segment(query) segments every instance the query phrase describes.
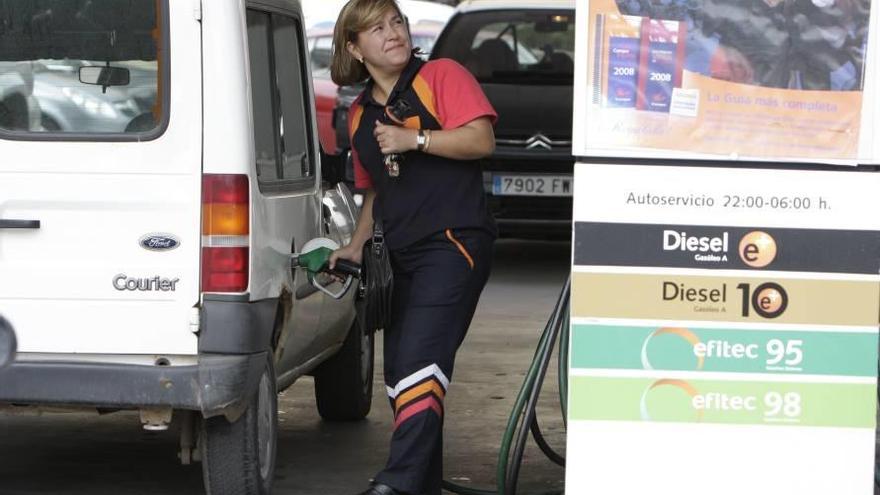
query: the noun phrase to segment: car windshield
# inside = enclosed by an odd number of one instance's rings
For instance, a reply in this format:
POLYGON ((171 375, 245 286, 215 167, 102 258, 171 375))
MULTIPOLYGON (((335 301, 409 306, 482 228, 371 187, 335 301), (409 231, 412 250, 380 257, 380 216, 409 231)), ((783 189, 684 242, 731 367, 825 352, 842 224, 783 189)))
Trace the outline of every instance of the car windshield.
POLYGON ((432 35, 416 34, 412 34, 412 46, 420 49, 420 53, 425 54, 430 54, 433 48, 436 38, 436 37, 432 35))
POLYGON ((504 83, 522 83, 524 79, 537 84, 572 84, 574 68, 574 12, 569 10, 540 11, 520 10, 464 13, 458 16, 451 21, 432 52, 432 58, 446 57, 455 59, 469 69, 481 82, 504 83))
POLYGON ((0 3, 0 131, 33 134, 142 134, 155 132, 167 111, 161 97, 162 85, 163 34, 160 8, 165 3, 154 0, 91 0, 87 2, 64 0, 18 0, 0 3))

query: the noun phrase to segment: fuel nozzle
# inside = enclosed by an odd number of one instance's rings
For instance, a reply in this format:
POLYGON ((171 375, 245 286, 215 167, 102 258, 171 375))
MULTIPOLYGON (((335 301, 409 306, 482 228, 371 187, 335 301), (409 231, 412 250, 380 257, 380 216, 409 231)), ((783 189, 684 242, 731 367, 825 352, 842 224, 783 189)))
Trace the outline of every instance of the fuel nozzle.
POLYGON ((294 268, 302 268, 313 275, 326 270, 331 256, 334 250, 328 247, 321 246, 306 252, 291 255, 291 266, 294 268))
MULTIPOLYGON (((351 285, 353 279, 361 276, 361 265, 345 260, 337 260, 333 270, 329 270, 329 260, 333 252, 340 247, 333 240, 326 238, 316 238, 307 242, 302 248, 302 253, 291 254, 291 269, 297 269, 301 268, 306 270, 309 283, 315 288, 336 299, 341 299, 347 292, 351 285), (342 288, 336 292, 332 291, 322 284, 317 275, 322 272, 338 276, 344 279, 342 288)), ((325 276, 324 284, 328 281, 325 276)))
POLYGON ((338 244, 332 240, 327 238, 316 238, 307 242, 302 249, 302 253, 291 254, 291 267, 305 269, 311 277, 321 272, 325 272, 344 277, 349 276, 360 278, 361 274, 361 265, 344 259, 338 259, 335 264, 333 270, 329 269, 329 259, 333 252, 338 248, 338 244))

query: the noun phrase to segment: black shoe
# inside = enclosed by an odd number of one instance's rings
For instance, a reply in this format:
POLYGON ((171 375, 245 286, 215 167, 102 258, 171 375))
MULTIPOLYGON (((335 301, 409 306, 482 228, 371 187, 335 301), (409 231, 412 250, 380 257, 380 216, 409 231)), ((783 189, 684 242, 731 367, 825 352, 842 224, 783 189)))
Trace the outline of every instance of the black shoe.
POLYGON ((400 492, 387 485, 380 483, 374 483, 370 488, 365 491, 358 494, 359 495, 404 495, 403 492, 400 492))

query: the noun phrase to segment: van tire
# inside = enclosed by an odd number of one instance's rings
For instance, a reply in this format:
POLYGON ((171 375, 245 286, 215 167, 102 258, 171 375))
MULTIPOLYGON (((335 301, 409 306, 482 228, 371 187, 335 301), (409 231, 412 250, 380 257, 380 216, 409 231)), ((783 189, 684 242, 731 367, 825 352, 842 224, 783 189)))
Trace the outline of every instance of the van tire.
POLYGON ((200 444, 204 485, 207 495, 270 495, 274 475, 277 446, 278 415, 277 408, 277 394, 274 370, 268 358, 259 384, 245 411, 235 422, 231 422, 224 416, 203 419, 200 435, 200 444))
POLYGON ((355 318, 343 345, 337 353, 319 366, 314 374, 316 402, 319 414, 326 421, 356 421, 365 418, 370 412, 372 401, 374 358, 374 333, 365 334, 362 330, 357 318, 355 318))

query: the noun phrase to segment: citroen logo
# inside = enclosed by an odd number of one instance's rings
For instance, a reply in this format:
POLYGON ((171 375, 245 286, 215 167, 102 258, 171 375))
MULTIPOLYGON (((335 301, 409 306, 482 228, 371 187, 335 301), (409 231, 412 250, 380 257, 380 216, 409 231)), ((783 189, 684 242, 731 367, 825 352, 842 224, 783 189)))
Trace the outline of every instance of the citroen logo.
POLYGON ((550 139, 542 134, 538 133, 533 136, 526 141, 526 149, 543 148, 547 150, 552 150, 552 143, 550 139))

